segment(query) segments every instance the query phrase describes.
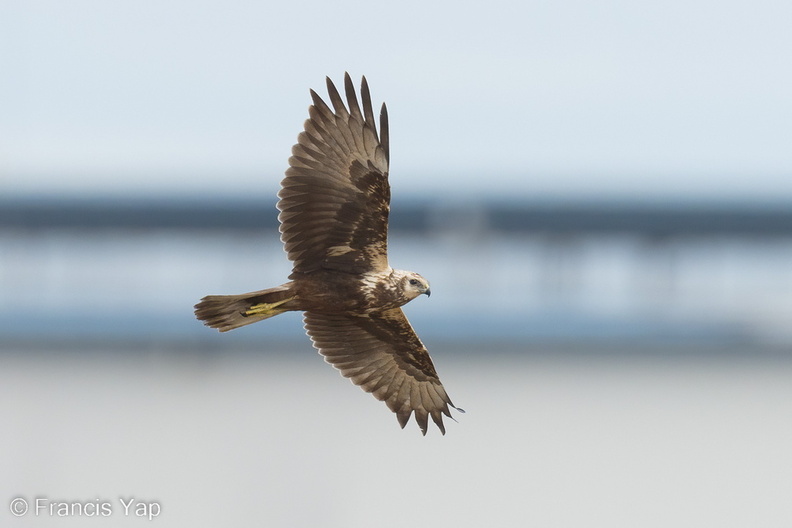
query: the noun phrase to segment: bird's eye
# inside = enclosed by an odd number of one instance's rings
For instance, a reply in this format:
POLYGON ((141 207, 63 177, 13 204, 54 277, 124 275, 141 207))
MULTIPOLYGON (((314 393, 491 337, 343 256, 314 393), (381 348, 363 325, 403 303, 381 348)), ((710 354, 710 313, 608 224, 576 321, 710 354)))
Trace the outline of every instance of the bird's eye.
POLYGON ((415 279, 410 279, 409 282, 410 285, 418 285, 418 281, 415 279))

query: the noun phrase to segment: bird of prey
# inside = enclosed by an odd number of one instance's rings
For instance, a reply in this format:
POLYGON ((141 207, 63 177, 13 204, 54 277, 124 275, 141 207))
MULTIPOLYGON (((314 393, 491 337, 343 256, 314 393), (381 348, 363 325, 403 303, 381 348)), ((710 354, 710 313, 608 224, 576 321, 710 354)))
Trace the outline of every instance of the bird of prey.
POLYGON ((293 268, 289 282, 273 288, 236 295, 212 295, 204 297, 195 307, 195 316, 205 324, 224 332, 290 311, 303 311, 306 332, 321 355, 355 384, 387 404, 403 429, 412 414, 425 436, 429 416, 444 435, 443 415, 451 417, 449 407, 454 407, 438 377, 430 356, 400 307, 422 294, 430 295, 430 283, 419 274, 390 268, 387 256, 387 234, 390 205, 388 116, 385 104, 381 105, 379 135, 376 126, 368 84, 363 76, 360 91, 362 111, 349 73, 344 78, 346 105, 329 77, 326 85, 332 109, 312 90, 308 117, 293 149, 278 201, 281 239, 293 268))

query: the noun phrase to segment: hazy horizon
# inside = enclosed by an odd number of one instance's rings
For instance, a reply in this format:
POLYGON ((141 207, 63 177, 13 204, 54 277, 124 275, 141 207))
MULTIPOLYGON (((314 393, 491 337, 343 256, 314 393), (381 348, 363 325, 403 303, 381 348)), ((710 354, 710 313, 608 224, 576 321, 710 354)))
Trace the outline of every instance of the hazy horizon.
POLYGON ((391 171, 394 193, 444 193, 543 196, 647 196, 792 198, 792 99, 792 73, 781 50, 792 49, 792 35, 787 28, 792 5, 775 2, 693 0, 638 5, 627 2, 498 2, 461 9, 453 2, 403 2, 380 15, 351 0, 329 7, 322 3, 195 3, 184 0, 127 3, 38 1, 6 2, 0 8, 0 65, 5 74, 0 82, 0 191, 4 193, 273 193, 283 174, 291 148, 307 114, 310 87, 325 95, 324 75, 341 82, 344 71, 368 77, 375 105, 387 101, 391 120, 391 171))

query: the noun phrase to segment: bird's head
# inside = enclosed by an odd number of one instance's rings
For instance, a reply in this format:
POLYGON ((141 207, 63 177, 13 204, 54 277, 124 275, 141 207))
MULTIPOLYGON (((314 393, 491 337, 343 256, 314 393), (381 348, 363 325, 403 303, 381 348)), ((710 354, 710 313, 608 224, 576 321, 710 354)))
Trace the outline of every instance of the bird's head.
POLYGON ((406 297, 411 300, 418 297, 419 295, 424 294, 430 296, 431 292, 429 282, 419 274, 412 272, 402 272, 401 282, 403 293, 404 291, 406 297))

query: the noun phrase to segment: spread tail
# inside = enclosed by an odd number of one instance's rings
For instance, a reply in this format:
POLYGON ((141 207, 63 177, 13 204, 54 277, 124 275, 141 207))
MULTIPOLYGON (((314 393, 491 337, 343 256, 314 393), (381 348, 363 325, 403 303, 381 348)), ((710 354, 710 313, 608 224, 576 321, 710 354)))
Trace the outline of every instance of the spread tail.
POLYGON ((266 319, 287 311, 294 310, 288 303, 294 299, 294 295, 291 290, 291 282, 278 287, 237 295, 212 295, 204 297, 195 307, 195 316, 206 325, 224 332, 266 319))

